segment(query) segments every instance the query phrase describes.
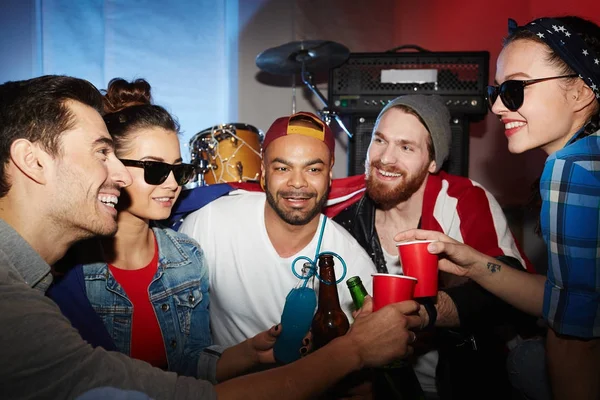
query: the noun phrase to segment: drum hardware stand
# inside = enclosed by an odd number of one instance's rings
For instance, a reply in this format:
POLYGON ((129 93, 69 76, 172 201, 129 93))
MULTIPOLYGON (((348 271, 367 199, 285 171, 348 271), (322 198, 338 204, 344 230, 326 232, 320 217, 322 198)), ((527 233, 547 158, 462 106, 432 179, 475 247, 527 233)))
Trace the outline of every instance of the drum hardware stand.
POLYGON ((348 130, 343 122, 339 116, 335 111, 330 109, 326 99, 318 89, 312 82, 312 74, 306 70, 304 61, 302 62, 301 77, 303 82, 308 89, 320 100, 323 105, 323 107, 318 113, 322 120, 329 126, 333 118, 346 134, 351 139, 353 135, 348 130))
POLYGON ((296 88, 295 77, 292 77, 292 114, 295 114, 296 112, 296 88))
POLYGON ((204 176, 205 174, 210 168, 207 160, 200 158, 197 162, 196 170, 197 178, 197 186, 206 186, 206 184, 204 176))

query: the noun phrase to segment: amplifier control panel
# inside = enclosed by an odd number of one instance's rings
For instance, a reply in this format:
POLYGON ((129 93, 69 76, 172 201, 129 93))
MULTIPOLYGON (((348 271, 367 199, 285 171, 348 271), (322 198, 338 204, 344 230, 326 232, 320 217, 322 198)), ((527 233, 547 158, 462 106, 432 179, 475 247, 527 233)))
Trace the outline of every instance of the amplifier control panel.
MULTIPOLYGON (((367 113, 377 113, 397 96, 367 95, 342 95, 333 97, 332 107, 341 114, 367 113)), ((440 96, 452 115, 473 114, 485 114, 487 105, 484 98, 477 96, 444 95, 440 96)))

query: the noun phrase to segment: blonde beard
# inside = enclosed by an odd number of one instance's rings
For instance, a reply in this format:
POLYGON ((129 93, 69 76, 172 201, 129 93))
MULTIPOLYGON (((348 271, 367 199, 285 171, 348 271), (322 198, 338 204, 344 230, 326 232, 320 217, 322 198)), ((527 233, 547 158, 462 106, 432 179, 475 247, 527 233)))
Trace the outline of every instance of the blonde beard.
POLYGON ((368 195, 381 209, 386 210, 390 209, 397 205, 406 201, 411 198, 414 193, 418 191, 429 174, 427 165, 418 174, 409 176, 403 175, 403 179, 399 184, 392 186, 382 183, 373 179, 373 169, 376 167, 370 166, 366 178, 366 190, 368 195))

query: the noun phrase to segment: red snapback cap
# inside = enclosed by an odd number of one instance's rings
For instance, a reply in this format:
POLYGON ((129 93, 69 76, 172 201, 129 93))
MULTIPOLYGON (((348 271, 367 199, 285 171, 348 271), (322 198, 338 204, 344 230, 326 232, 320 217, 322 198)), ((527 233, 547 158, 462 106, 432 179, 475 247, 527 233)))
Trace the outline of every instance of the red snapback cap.
POLYGON ((319 117, 312 113, 306 112, 299 112, 289 116, 277 118, 267 131, 262 142, 262 151, 264 152, 271 142, 281 137, 292 134, 298 134, 316 138, 324 142, 327 146, 333 156, 335 148, 335 141, 333 133, 327 124, 324 123, 319 117))

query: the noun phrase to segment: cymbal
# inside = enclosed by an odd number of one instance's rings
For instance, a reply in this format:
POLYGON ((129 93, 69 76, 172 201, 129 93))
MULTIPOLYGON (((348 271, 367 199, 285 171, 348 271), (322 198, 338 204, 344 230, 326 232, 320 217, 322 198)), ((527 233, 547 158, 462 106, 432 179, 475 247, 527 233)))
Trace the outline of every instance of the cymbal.
POLYGON ((300 41, 290 42, 280 46, 268 49, 260 53, 256 58, 256 64, 258 68, 269 73, 279 75, 290 75, 302 72, 303 62, 306 71, 311 72, 330 69, 339 65, 346 61, 349 56, 350 52, 348 48, 336 42, 320 40, 308 40, 300 41))

